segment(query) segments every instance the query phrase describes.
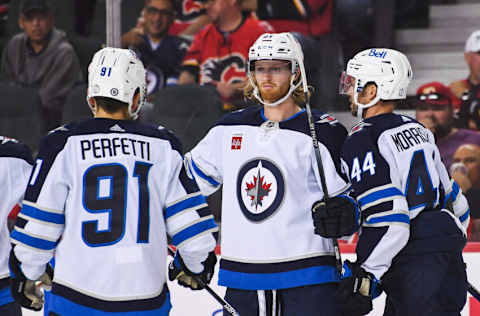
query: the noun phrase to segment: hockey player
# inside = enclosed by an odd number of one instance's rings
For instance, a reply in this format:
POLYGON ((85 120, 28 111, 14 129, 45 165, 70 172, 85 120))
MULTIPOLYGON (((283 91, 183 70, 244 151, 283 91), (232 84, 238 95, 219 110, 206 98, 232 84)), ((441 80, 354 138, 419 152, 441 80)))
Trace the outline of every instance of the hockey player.
POLYGON ((168 315, 171 307, 166 280, 167 233, 178 250, 174 265, 178 281, 193 287, 199 286, 191 280, 193 275, 208 283, 217 259, 213 253, 215 242, 212 233, 217 227, 194 181, 188 178, 185 171, 179 142, 167 129, 143 125, 134 121, 145 99, 145 71, 142 64, 132 51, 113 48, 104 48, 95 54, 89 68, 88 103, 94 115, 94 119, 62 126, 45 137, 40 145, 38 157, 26 191, 22 209, 10 238, 14 246, 10 256, 10 268, 12 272, 12 293, 16 293, 15 299, 25 307, 36 310, 42 308, 42 297, 32 284, 39 279, 48 283, 45 267, 55 252, 55 267, 51 296, 49 303, 50 315, 168 315))
POLYGON ((391 316, 429 315, 458 316, 466 301, 466 272, 461 252, 466 242, 465 230, 469 222, 469 211, 468 204, 458 185, 449 178, 432 133, 417 121, 407 116, 394 114, 393 110, 398 101, 406 98, 407 87, 412 78, 412 71, 406 55, 391 49, 375 48, 360 52, 349 61, 341 82, 341 93, 349 95, 352 113, 362 120, 352 128, 342 150, 342 164, 347 172, 361 210, 362 225, 356 250, 357 258, 355 263, 345 262, 346 273, 339 287, 344 315, 364 315, 372 309, 372 298, 379 294, 380 287, 387 293, 386 315, 391 316))
MULTIPOLYGON (((209 196, 223 184, 221 254, 219 284, 227 287, 225 299, 243 316, 272 315, 317 315, 320 311, 323 316, 339 315, 335 297, 339 277, 335 268, 334 248, 331 240, 315 235, 310 212, 313 202, 323 197, 314 149, 305 110, 300 107, 306 102, 300 79, 303 60, 303 54, 300 46, 290 33, 262 34, 249 50, 248 72, 249 84, 245 91, 246 96, 262 104, 229 114, 218 122, 186 157, 191 171, 204 194, 209 196)), ((346 129, 329 115, 314 111, 315 128, 318 135, 328 188, 331 195, 339 195, 349 187, 340 170, 340 148, 346 136, 346 129)), ((346 206, 351 212, 354 205, 347 202, 346 206)))
POLYGON ((9 282, 8 255, 10 251, 10 247, 9 232, 7 226, 7 218, 9 213, 16 204, 22 201, 25 190, 33 163, 32 155, 28 147, 14 139, 6 137, 0 136, 0 188, 2 188, 2 193, 3 197, 0 201, 0 315, 5 316, 22 316, 20 305, 16 304, 10 292, 9 282))

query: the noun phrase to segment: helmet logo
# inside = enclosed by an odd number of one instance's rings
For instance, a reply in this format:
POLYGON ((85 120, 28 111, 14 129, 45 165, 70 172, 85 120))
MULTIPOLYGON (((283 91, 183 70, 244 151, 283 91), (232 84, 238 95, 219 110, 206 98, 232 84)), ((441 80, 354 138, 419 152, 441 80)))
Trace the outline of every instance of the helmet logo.
POLYGON ((368 55, 369 56, 371 56, 379 58, 385 58, 387 54, 387 51, 378 51, 375 49, 371 49, 368 55))
POLYGON ((117 96, 119 93, 118 89, 114 88, 113 87, 110 91, 110 94, 113 96, 117 96))

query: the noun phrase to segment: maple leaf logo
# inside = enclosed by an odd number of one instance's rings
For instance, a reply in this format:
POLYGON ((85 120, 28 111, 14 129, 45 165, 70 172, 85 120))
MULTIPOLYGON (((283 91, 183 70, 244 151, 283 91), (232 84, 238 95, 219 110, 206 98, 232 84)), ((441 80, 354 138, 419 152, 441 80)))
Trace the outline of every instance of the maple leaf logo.
POLYGON ((272 183, 268 183, 268 184, 264 182, 264 176, 261 176, 260 172, 261 166, 261 162, 258 169, 257 176, 254 176, 253 182, 246 182, 246 191, 251 200, 251 206, 255 206, 255 209, 258 209, 258 206, 262 206, 262 202, 264 197, 268 195, 270 191, 270 187, 272 183))

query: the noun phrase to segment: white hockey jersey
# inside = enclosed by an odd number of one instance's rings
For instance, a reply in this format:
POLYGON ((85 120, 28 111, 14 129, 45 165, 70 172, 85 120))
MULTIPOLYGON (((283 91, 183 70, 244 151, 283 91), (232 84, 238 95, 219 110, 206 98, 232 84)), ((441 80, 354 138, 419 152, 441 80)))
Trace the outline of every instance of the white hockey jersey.
POLYGON ((212 233, 218 229, 202 195, 194 181, 187 176, 182 157, 180 144, 172 134, 163 128, 156 128, 131 121, 104 119, 94 119, 78 123, 74 123, 58 128, 43 139, 15 228, 11 235, 15 253, 21 264, 22 271, 30 279, 37 279, 55 253, 55 268, 50 309, 61 315, 86 315, 92 311, 110 313, 135 311, 136 315, 150 314, 153 310, 167 314, 170 305, 166 282, 167 233, 180 252, 190 259, 190 268, 201 273, 202 263, 216 244, 212 233))
POLYGON ((11 138, 0 136, 0 187, 2 191, 2 197, 0 200, 0 306, 13 301, 10 294, 10 290, 8 280, 9 273, 8 264, 9 253, 11 248, 10 243, 9 233, 7 225, 7 219, 10 212, 14 206, 22 201, 26 186, 31 172, 33 161, 31 152, 27 146, 11 138))
POLYGON ((357 260, 368 271, 372 273, 379 279, 389 268, 394 257, 401 252, 408 253, 460 250, 466 242, 463 233, 469 222, 469 212, 468 203, 455 182, 450 180, 431 132, 422 125, 410 117, 390 113, 372 117, 364 120, 353 127, 342 149, 342 162, 347 172, 361 211, 362 226, 357 247, 357 260))
MULTIPOLYGON (((191 171, 204 194, 209 195, 223 185, 221 231, 221 255, 219 278, 219 284, 232 288, 258 290, 289 288, 336 281, 337 277, 332 241, 314 234, 311 212, 312 204, 323 197, 315 156, 305 111, 301 111, 290 118, 278 123, 267 120, 263 114, 263 108, 253 107, 227 115, 215 125, 191 152, 186 155, 191 171)), ((314 112, 314 116, 329 194, 336 195, 344 192, 349 185, 340 174, 340 148, 346 136, 346 129, 329 115, 314 112)))

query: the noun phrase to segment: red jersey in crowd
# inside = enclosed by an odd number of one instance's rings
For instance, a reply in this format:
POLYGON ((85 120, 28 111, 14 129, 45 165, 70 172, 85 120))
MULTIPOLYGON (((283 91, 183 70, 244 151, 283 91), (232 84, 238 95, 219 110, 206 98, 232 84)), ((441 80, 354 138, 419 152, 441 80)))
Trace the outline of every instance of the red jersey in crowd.
POLYGON ((252 15, 248 14, 237 29, 231 32, 223 33, 218 30, 215 25, 210 23, 195 36, 193 42, 185 56, 182 64, 186 70, 194 72, 198 71, 200 84, 205 84, 214 81, 229 83, 239 82, 246 78, 246 66, 249 48, 261 34, 268 32, 273 32, 273 28, 265 21, 261 21, 252 15))

